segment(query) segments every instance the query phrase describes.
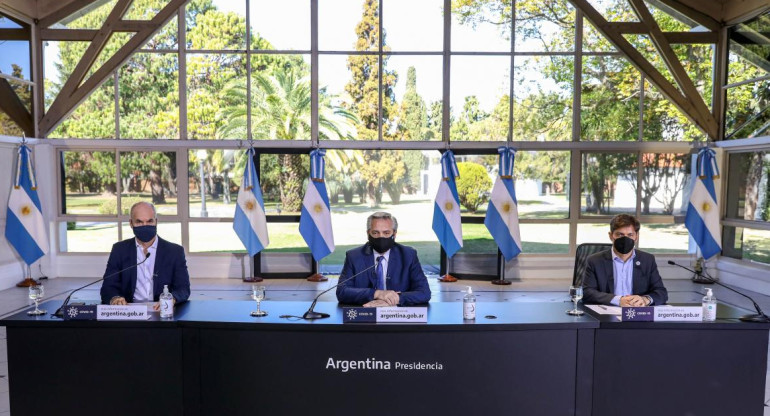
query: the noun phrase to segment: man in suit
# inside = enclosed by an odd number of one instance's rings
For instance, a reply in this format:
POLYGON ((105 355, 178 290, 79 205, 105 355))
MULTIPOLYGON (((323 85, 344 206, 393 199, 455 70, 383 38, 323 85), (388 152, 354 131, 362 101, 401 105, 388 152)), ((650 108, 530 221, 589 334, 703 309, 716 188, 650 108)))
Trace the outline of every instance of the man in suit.
POLYGON ((427 279, 423 272, 415 249, 395 242, 398 226, 396 218, 385 212, 376 212, 367 218, 367 234, 368 242, 362 246, 348 251, 336 291, 338 302, 346 304, 357 304, 369 307, 424 304, 430 300, 431 294, 427 279))
POLYGON ((157 236, 157 214, 154 206, 147 202, 138 202, 131 207, 130 216, 130 225, 136 237, 113 244, 105 272, 105 278, 100 291, 103 304, 124 305, 128 303, 157 302, 166 284, 176 303, 185 302, 190 296, 190 284, 184 250, 181 246, 164 240, 157 236), (113 276, 109 276, 125 268, 129 268, 113 276))
POLYGON ((667 302, 668 296, 657 268, 655 257, 651 254, 635 249, 641 224, 634 216, 621 214, 611 219, 609 236, 613 244, 612 248, 588 257, 583 281, 584 291, 582 300, 586 303, 603 304, 621 306, 639 306, 662 305, 667 302))

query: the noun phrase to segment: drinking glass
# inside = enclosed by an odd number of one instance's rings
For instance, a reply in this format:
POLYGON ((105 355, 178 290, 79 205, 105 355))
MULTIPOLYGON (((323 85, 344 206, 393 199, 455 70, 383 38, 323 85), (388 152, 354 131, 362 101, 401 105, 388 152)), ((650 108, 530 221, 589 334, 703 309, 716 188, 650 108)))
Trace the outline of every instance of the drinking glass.
POLYGON ((28 295, 29 299, 33 300, 35 304, 35 309, 32 311, 27 311, 28 315, 32 315, 36 316, 45 314, 46 310, 39 309, 39 301, 43 298, 44 294, 44 289, 43 285, 37 285, 35 286, 30 286, 28 291, 28 295))
POLYGON ((260 307, 261 306, 261 302, 265 297, 265 286, 256 285, 252 285, 252 289, 251 298, 257 302, 257 310, 251 312, 251 316, 258 317, 266 316, 268 314, 266 311, 262 311, 260 307))
POLYGON ((582 286, 578 286, 572 285, 574 286, 570 286, 570 291, 569 291, 571 299, 574 305, 573 309, 567 311, 568 314, 578 316, 582 315, 585 313, 577 308, 577 303, 582 299, 583 295, 583 290, 582 286))

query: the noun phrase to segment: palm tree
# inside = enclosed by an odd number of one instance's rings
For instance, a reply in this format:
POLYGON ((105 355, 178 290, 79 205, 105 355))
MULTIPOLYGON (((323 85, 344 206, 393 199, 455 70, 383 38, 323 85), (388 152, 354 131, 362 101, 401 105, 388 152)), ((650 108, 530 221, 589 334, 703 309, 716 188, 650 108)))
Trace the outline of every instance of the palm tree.
MULTIPOLYGON (((295 68, 276 68, 271 74, 255 73, 252 78, 252 129, 254 138, 278 140, 311 139, 311 89, 309 77, 301 75, 295 68)), ((298 212, 301 207, 302 184, 308 168, 302 163, 302 154, 285 154, 279 156, 281 160, 279 180, 281 203, 285 212, 298 212)), ((356 116, 349 111, 332 103, 331 98, 325 95, 322 90, 319 95, 319 140, 352 139, 352 130, 357 121, 356 116)), ((223 110, 225 123, 219 130, 220 137, 247 137, 247 116, 245 107, 242 103, 246 102, 246 87, 240 83, 230 83, 225 89, 225 96, 228 101, 235 104, 227 107, 223 110)))

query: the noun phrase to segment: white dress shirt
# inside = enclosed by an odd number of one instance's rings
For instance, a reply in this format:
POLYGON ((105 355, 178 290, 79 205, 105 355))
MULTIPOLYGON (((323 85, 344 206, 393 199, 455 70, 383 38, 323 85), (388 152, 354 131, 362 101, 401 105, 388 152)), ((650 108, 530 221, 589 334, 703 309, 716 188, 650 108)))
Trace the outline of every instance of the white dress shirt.
MULTIPOLYGON (((153 286, 154 282, 154 267, 158 243, 157 235, 151 246, 148 247, 147 252, 151 254, 149 259, 137 267, 137 277, 134 295, 133 302, 137 303, 146 302, 152 302, 154 299, 153 286)), ((137 263, 141 262, 146 257, 144 249, 140 243, 136 240, 137 259, 137 263)))

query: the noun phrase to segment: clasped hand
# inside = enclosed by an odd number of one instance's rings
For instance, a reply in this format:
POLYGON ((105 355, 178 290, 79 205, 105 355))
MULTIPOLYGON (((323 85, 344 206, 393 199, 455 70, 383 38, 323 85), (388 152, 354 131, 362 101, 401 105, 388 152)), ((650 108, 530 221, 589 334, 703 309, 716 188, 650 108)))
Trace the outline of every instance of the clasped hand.
POLYGON ((374 299, 362 306, 366 307, 397 306, 400 300, 399 293, 391 290, 376 290, 374 294, 374 299))
POLYGON ((641 307, 649 305, 649 300, 647 297, 636 295, 629 295, 620 297, 620 307, 641 307))

